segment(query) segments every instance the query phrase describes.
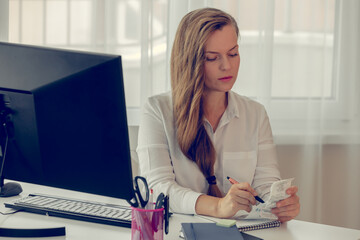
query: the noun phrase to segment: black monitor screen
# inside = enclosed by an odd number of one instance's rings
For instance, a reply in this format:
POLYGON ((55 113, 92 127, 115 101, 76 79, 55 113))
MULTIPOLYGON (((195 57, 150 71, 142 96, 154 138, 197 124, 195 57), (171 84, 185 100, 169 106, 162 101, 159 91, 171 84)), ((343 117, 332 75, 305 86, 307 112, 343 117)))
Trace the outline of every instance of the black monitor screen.
POLYGON ((130 152, 121 60, 121 56, 89 53, 5 43, 0 43, 0 97, 7 108, 11 109, 10 120, 8 147, 4 164, 4 178, 9 179, 73 190, 130 200, 133 196, 130 152))

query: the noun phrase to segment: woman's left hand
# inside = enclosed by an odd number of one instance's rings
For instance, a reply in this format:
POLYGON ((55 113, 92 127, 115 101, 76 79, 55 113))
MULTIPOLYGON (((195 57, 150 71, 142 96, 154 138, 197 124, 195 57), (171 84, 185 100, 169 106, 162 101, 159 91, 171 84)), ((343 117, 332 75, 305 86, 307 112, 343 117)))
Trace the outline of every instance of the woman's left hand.
POLYGON ((286 190, 286 193, 290 195, 289 197, 283 200, 277 202, 276 205, 277 207, 272 209, 272 213, 276 215, 277 216, 279 221, 284 222, 288 221, 295 218, 299 213, 300 211, 300 207, 299 198, 296 194, 298 190, 297 186, 292 186, 286 190))

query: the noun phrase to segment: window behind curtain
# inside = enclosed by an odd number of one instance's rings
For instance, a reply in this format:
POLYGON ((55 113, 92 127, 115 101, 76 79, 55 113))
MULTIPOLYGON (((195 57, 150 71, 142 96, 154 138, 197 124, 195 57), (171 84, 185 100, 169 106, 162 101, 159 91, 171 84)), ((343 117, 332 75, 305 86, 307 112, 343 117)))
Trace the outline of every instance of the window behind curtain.
MULTIPOLYGON (((148 96, 169 90, 169 53, 172 43, 168 42, 170 29, 178 26, 167 26, 171 15, 169 5, 174 1, 162 0, 9 0, 9 41, 30 44, 103 52, 122 55, 128 109, 137 109, 142 106, 144 99, 148 96)), ((312 98, 336 98, 338 84, 332 70, 334 51, 335 0, 274 0, 271 9, 267 9, 270 5, 263 1, 231 0, 233 1, 214 0, 202 5, 220 8, 230 13, 237 19, 241 33, 240 45, 241 63, 239 74, 234 90, 244 95, 261 99, 265 93, 271 98, 285 101, 312 98), (263 59, 263 50, 269 52, 268 59, 263 59), (266 69, 258 69, 261 64, 265 65, 266 69)), ((174 4, 187 4, 185 0, 174 4)))
POLYGON ((304 98, 327 98, 334 97, 336 85, 332 76, 333 53, 334 45, 335 0, 328 1, 310 0, 274 0, 274 9, 269 9, 269 4, 264 6, 264 1, 243 1, 234 2, 232 13, 237 19, 241 32, 240 51, 243 62, 239 74, 239 80, 236 89, 246 95, 255 97, 261 95, 259 91, 266 80, 259 80, 258 64, 261 59, 261 48, 265 48, 266 43, 272 45, 271 60, 265 64, 271 65, 271 75, 265 77, 269 78, 270 94, 272 98, 295 99, 304 98), (267 43, 266 37, 271 37, 273 42, 267 43), (270 27, 268 21, 273 21, 270 27), (269 15, 272 11, 274 16, 269 15))
POLYGON ((144 9, 144 1, 136 0, 9 0, 9 41, 13 42, 90 51, 102 52, 122 55, 123 63, 127 107, 141 107, 141 84, 147 84, 151 89, 151 93, 166 91, 166 64, 165 60, 167 47, 166 42, 167 24, 167 0, 155 0, 146 6, 148 10, 144 9), (145 69, 151 68, 150 73, 161 76, 152 81, 152 76, 144 76, 140 73, 145 69), (142 56, 144 47, 148 49, 148 56, 142 56), (148 11, 148 19, 144 19, 144 11, 148 11), (152 27, 146 29, 144 23, 152 27), (144 43, 144 37, 150 40, 144 43), (148 66, 144 66, 144 57, 145 62, 148 66))

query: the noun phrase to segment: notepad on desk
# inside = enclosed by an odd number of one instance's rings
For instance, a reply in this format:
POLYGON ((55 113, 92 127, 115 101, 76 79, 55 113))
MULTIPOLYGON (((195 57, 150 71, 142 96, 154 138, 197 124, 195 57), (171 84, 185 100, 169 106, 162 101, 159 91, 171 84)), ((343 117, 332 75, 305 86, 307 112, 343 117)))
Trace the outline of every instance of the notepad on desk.
POLYGON ((256 230, 265 229, 269 228, 280 227, 281 223, 280 221, 276 220, 238 220, 236 224, 237 228, 242 232, 256 230))
MULTIPOLYGON (((281 224, 281 222, 277 220, 265 219, 243 219, 241 220, 236 220, 236 226, 238 229, 238 231, 242 232, 256 230, 270 228, 279 227, 281 224)), ((199 217, 210 221, 216 223, 220 222, 223 219, 218 218, 200 215, 196 215, 199 217)))

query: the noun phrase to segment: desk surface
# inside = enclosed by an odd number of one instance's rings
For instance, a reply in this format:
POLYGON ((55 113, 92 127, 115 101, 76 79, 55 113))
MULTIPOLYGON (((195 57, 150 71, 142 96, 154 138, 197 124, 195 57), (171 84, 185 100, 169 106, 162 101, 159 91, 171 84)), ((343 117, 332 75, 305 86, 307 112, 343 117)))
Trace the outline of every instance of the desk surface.
MULTIPOLYGON (((39 240, 43 240, 47 239, 56 240, 64 239, 69 240, 98 240, 131 239, 131 229, 119 227, 67 219, 47 216, 22 212, 19 212, 12 215, 0 215, 0 227, 19 228, 34 228, 55 227, 66 226, 66 237, 38 238, 39 240)), ((266 240, 296 240, 300 239, 313 240, 319 240, 323 239, 330 240, 347 239, 360 240, 360 230, 350 229, 301 221, 293 220, 278 228, 266 229, 248 232, 249 234, 260 237, 266 240)), ((81 199, 116 204, 126 204, 126 202, 121 200, 105 197, 53 188, 30 184, 21 183, 25 193, 21 193, 21 197, 25 196, 29 193, 41 193, 81 199)), ((182 222, 204 222, 204 219, 193 216, 178 214, 174 214, 170 220, 170 231, 168 235, 165 235, 164 239, 179 239, 179 233, 182 222)), ((17 198, 16 196, 11 198, 0 198, 1 212, 9 211, 2 206, 4 202, 17 198)), ((16 238, 0 238, 5 239, 13 240, 16 238)))

